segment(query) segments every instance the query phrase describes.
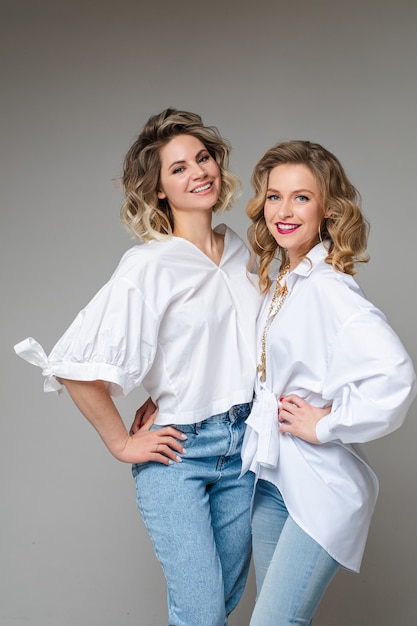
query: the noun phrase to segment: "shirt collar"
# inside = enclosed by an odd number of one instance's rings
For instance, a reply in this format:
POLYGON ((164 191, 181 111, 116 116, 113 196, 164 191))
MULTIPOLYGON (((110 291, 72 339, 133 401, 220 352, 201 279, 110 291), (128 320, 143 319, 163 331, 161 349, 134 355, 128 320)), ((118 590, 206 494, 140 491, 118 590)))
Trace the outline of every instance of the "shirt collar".
POLYGON ((308 253, 300 262, 291 272, 288 278, 291 284, 293 279, 294 281, 296 276, 308 277, 316 266, 323 260, 325 259, 328 254, 328 249, 329 241, 324 241, 326 242, 321 242, 314 246, 308 253))

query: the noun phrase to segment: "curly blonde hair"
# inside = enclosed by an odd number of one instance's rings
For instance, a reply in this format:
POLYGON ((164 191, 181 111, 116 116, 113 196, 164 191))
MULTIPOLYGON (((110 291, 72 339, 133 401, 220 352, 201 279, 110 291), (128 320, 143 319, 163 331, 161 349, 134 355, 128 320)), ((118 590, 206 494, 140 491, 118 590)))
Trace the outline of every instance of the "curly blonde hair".
POLYGON ((191 135, 200 140, 219 167, 221 176, 221 188, 218 200, 212 210, 221 213, 230 208, 235 196, 240 190, 240 180, 228 171, 231 147, 228 141, 222 137, 216 127, 204 125, 200 116, 195 113, 168 108, 159 113, 150 117, 125 156, 121 184, 125 197, 120 213, 120 218, 123 225, 142 241, 148 241, 153 239, 162 240, 172 236, 174 227, 173 215, 166 199, 159 199, 157 194, 159 187, 161 163, 160 158, 160 151, 170 140, 179 135, 191 135))
POLYGON ((269 175, 272 169, 281 164, 301 164, 308 167, 316 179, 320 192, 322 206, 331 210, 330 215, 323 220, 314 245, 322 239, 329 242, 328 254, 325 261, 341 272, 352 275, 356 273, 355 264, 359 262, 367 262, 369 258, 366 249, 369 230, 369 225, 360 208, 360 195, 354 186, 350 183, 342 166, 334 155, 319 144, 300 140, 295 140, 280 143, 268 150, 255 166, 252 177, 252 185, 256 194, 247 204, 246 212, 252 223, 248 230, 248 239, 252 249, 250 268, 254 267, 259 256, 258 274, 261 292, 266 294, 271 284, 269 274, 272 261, 278 257, 282 267, 287 261, 285 249, 279 246, 267 228, 264 217, 264 205, 266 200, 269 175))

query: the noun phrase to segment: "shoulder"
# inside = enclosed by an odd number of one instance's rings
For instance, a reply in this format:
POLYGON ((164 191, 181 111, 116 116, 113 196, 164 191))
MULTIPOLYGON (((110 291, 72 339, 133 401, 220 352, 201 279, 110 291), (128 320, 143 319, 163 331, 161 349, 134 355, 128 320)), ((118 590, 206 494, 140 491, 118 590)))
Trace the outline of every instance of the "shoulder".
POLYGON ((343 294, 351 294, 352 298, 365 299, 362 289, 354 277, 345 273, 338 271, 329 263, 325 261, 327 254, 324 250, 316 247, 311 252, 300 264, 301 267, 298 273, 306 278, 306 282, 313 288, 323 290, 323 295, 327 295, 330 297, 333 292, 337 292, 339 296, 343 294))
POLYGON ((215 232, 224 236, 224 251, 223 262, 234 262, 247 264, 250 255, 248 245, 235 231, 225 224, 219 224, 214 230, 215 232))
POLYGON ((339 296, 343 296, 362 303, 368 302, 359 284, 354 276, 341 272, 337 270, 323 260, 317 266, 311 275, 312 281, 318 285, 327 292, 330 298, 334 292, 339 296))
POLYGON ((176 242, 174 238, 166 241, 158 241, 154 240, 149 242, 137 244, 126 251, 122 257, 113 275, 112 279, 126 279, 136 283, 140 277, 152 273, 162 266, 169 266, 169 259, 174 254, 176 242))
POLYGON ((305 286, 310 296, 314 298, 318 306, 326 317, 334 315, 338 319, 340 323, 346 323, 348 319, 356 317, 357 315, 362 316, 375 315, 384 319, 384 314, 371 302, 366 297, 362 289, 356 279, 352 276, 338 271, 322 259, 313 267, 305 282, 305 286))
POLYGON ((356 279, 352 276, 336 270, 333 266, 322 259, 313 267, 310 276, 312 282, 324 284, 329 283, 335 288, 339 288, 343 290, 347 289, 357 293, 363 293, 356 279))

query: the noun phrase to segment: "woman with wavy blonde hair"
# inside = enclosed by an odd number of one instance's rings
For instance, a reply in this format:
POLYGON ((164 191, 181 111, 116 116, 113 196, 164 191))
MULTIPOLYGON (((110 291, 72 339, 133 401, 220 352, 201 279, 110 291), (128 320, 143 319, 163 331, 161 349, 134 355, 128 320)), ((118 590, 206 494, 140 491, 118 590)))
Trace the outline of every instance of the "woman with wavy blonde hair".
POLYGON ((235 196, 240 188, 240 182, 229 170, 230 143, 223 138, 215 127, 203 125, 201 117, 196 113, 166 109, 158 115, 152 116, 145 125, 137 139, 126 154, 121 182, 126 197, 121 209, 121 221, 134 235, 143 241, 162 240, 172 235, 174 231, 174 218, 167 198, 159 198, 158 193, 161 159, 160 152, 162 147, 176 136, 186 134, 196 138, 204 145, 211 157, 217 164, 220 171, 221 185, 216 201, 212 209, 220 214, 229 209, 235 196))
POLYGON ((141 242, 125 253, 112 277, 75 320, 47 357, 36 341, 28 339, 14 347, 19 355, 41 366, 46 377, 45 390, 59 390, 63 384, 82 413, 96 429, 111 453, 119 460, 133 465, 138 506, 165 574, 168 591, 168 622, 170 626, 225 626, 229 613, 235 608, 243 592, 251 557, 250 503, 253 490, 253 477, 249 473, 240 481, 242 443, 246 419, 251 406, 256 368, 255 351, 255 324, 260 294, 245 272, 250 253, 240 237, 223 223, 212 229, 212 214, 229 208, 237 188, 237 180, 228 170, 230 146, 214 127, 206 126, 198 114, 168 108, 149 119, 125 157, 121 183, 126 196, 121 212, 122 221, 141 242), (142 425, 136 420, 128 432, 111 396, 125 395, 142 384, 159 410, 142 425))
POLYGON ((305 141, 288 141, 269 149, 255 167, 253 175, 254 197, 248 203, 247 212, 252 221, 249 233, 254 259, 259 258, 259 283, 265 298, 258 320, 258 375, 253 409, 248 419, 243 449, 243 474, 250 469, 255 475, 256 483, 252 514, 253 546, 257 588, 257 600, 250 624, 254 626, 287 626, 291 624, 311 624, 316 609, 328 585, 340 566, 358 572, 378 491, 378 479, 366 460, 363 443, 384 436, 400 426, 416 393, 416 377, 410 358, 383 314, 367 300, 353 277, 356 262, 367 261, 366 248, 368 225, 359 207, 357 193, 336 157, 320 145, 305 141), (274 277, 271 273, 276 258, 279 266, 279 275, 274 277))
POLYGON ((319 144, 306 141, 295 140, 281 143, 269 150, 258 163, 251 179, 256 195, 248 202, 247 213, 253 223, 248 231, 248 238, 253 250, 253 258, 259 255, 261 284, 263 292, 267 291, 270 285, 269 272, 271 261, 278 255, 285 263, 286 253, 266 227, 263 211, 267 193, 269 171, 280 164, 290 163, 304 165, 309 168, 314 175, 320 192, 322 204, 333 209, 323 220, 317 233, 316 243, 327 238, 329 243, 326 261, 336 269, 351 275, 355 275, 355 262, 365 262, 369 259, 366 252, 367 238, 369 226, 359 207, 360 195, 348 179, 342 166, 335 156, 319 144))

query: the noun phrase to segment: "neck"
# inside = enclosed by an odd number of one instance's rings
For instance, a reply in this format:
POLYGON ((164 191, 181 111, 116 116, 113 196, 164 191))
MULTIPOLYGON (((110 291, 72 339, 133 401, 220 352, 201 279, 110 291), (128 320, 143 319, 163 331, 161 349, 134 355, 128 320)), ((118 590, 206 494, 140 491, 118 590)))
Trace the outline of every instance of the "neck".
POLYGON ((303 257, 303 255, 299 256, 300 255, 294 256, 290 256, 290 254, 287 258, 287 264, 289 268, 289 271, 293 271, 297 266, 300 262, 303 257))
POLYGON ((212 216, 211 212, 199 213, 201 214, 190 216, 189 213, 185 219, 178 214, 174 216, 174 236, 183 238, 193 244, 217 264, 219 263, 223 252, 223 237, 212 230, 212 216))

